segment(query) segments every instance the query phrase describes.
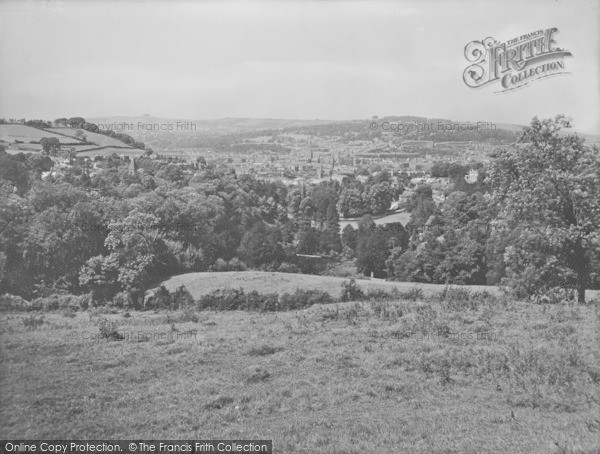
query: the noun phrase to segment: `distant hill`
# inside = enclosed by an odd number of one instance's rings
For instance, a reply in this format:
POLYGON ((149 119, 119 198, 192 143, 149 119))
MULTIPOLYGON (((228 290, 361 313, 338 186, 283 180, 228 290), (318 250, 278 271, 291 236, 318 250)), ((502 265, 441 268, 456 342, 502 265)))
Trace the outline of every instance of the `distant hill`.
POLYGON ((95 117, 87 120, 104 129, 114 128, 117 132, 146 131, 181 132, 190 132, 186 127, 190 124, 196 125, 194 131, 199 132, 229 132, 272 129, 279 129, 302 126, 335 123, 335 121, 327 120, 298 120, 276 119, 230 118, 211 120, 197 120, 177 118, 165 118, 149 116, 113 116, 111 117, 95 117), (182 128, 177 130, 179 124, 182 128))

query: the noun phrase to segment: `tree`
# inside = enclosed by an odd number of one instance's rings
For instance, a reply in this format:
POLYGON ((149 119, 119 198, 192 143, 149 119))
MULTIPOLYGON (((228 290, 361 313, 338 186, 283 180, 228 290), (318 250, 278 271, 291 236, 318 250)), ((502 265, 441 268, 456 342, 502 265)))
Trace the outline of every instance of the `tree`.
POLYGON ((342 236, 341 240, 343 247, 347 247, 353 251, 355 251, 357 243, 357 232, 351 224, 347 224, 344 228, 342 232, 342 236))
POLYGON ((339 252, 342 250, 342 246, 340 238, 340 234, 339 215, 336 207, 336 203, 334 200, 330 200, 327 210, 325 231, 321 237, 321 246, 320 248, 322 252, 327 252, 332 251, 339 252))
POLYGON ((129 293, 133 301, 140 307, 144 302, 144 294, 150 281, 167 249, 164 242, 164 234, 160 229, 159 218, 151 214, 134 211, 124 219, 109 222, 107 228, 109 232, 104 243, 109 255, 99 255, 90 258, 82 268, 79 275, 80 284, 89 288, 97 294, 107 298, 111 297, 119 287, 129 293))
POLYGON ((360 216, 366 211, 365 206, 360 189, 353 187, 347 187, 342 190, 338 203, 338 209, 344 218, 360 216))
POLYGON ((78 129, 79 130, 76 130, 74 134, 75 138, 79 140, 85 141, 87 140, 87 136, 85 134, 82 130, 78 129))
POLYGON ((83 128, 83 127, 86 122, 84 118, 80 117, 72 117, 67 120, 68 125, 72 128, 83 128))
POLYGON ((387 231, 383 230, 382 226, 377 226, 370 215, 366 215, 361 218, 358 225, 356 253, 356 262, 357 270, 365 275, 372 273, 377 277, 384 277, 387 265, 386 261, 390 253, 388 244, 390 237, 387 231))
POLYGON ((494 228, 500 234, 512 230, 517 232, 515 241, 505 253, 509 281, 515 290, 529 294, 558 286, 569 289, 576 289, 579 303, 584 303, 586 287, 589 283, 592 256, 600 250, 600 161, 598 148, 586 146, 584 140, 576 135, 563 135, 560 129, 570 127, 570 120, 560 115, 553 119, 539 120, 536 116, 529 127, 524 128, 516 147, 500 151, 489 172, 489 179, 493 188, 494 202, 502 207, 494 228))
POLYGON ((48 138, 45 137, 40 140, 40 143, 45 154, 46 153, 53 154, 61 149, 61 145, 58 139, 59 138, 54 137, 48 138))
POLYGON ((265 223, 259 222, 250 229, 244 236, 238 250, 242 258, 248 265, 253 267, 284 261, 283 252, 278 236, 279 232, 275 229, 266 225, 265 223))
POLYGON ((0 145, 0 187, 4 184, 6 184, 17 189, 20 194, 23 194, 27 189, 29 185, 29 178, 26 166, 15 157, 10 155, 4 151, 4 147, 0 145))
POLYGON ((386 181, 374 185, 364 192, 363 196, 365 200, 365 204, 371 213, 375 215, 385 213, 389 208, 392 201, 393 193, 390 184, 386 181))

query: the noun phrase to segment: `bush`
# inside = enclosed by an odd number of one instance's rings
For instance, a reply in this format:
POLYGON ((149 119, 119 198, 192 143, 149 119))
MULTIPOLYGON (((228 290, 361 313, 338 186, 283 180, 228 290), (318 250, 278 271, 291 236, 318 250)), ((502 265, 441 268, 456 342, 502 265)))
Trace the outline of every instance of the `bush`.
POLYGON ((260 294, 255 290, 245 295, 245 304, 241 309, 249 311, 257 311, 264 312, 277 311, 279 303, 278 300, 278 296, 276 293, 260 294))
POLYGON ((81 310, 87 310, 92 304, 92 295, 93 294, 89 293, 87 294, 83 294, 75 298, 78 305, 81 310))
POLYGON ((38 317, 37 317, 33 314, 32 314, 28 317, 23 319, 22 322, 25 327, 32 330, 36 329, 44 323, 44 316, 42 315, 38 317))
POLYGON ((36 298, 32 303, 35 306, 41 308, 41 310, 46 311, 59 310, 59 301, 57 295, 50 295, 52 296, 36 298))
POLYGON ((101 338, 108 340, 120 340, 124 339, 124 336, 118 332, 117 328, 117 324, 113 321, 103 317, 100 317, 96 323, 100 333, 101 338))
POLYGON ((173 310, 178 309, 182 309, 193 306, 194 300, 191 294, 184 285, 179 287, 172 293, 162 284, 146 301, 146 307, 156 309, 169 309, 173 310))
POLYGON ((157 289, 155 290, 153 294, 146 299, 146 307, 151 308, 164 308, 169 307, 170 303, 170 293, 167 288, 163 284, 157 289))
POLYGON ((259 311, 263 312, 270 311, 286 311, 305 308, 317 304, 329 304, 335 301, 327 292, 316 290, 308 290, 298 289, 293 293, 284 293, 278 296, 276 293, 266 294, 261 294, 255 291, 246 294, 242 288, 238 289, 220 289, 203 296, 198 300, 197 304, 198 310, 206 310, 208 309, 222 311, 236 310, 259 311))
POLYGON ((191 294, 184 285, 179 286, 175 292, 171 294, 170 309, 182 309, 192 307, 194 303, 194 300, 191 294))
POLYGON ((132 308, 134 305, 132 298, 128 292, 119 292, 113 297, 112 302, 109 306, 113 306, 119 308, 132 308))
POLYGON ((90 306, 91 300, 91 294, 85 294, 77 296, 75 295, 64 293, 58 294, 51 294, 47 296, 37 298, 30 303, 30 310, 58 311, 56 310, 67 311, 72 311, 85 310, 90 306))
POLYGON ((285 293, 282 294, 279 299, 279 305, 278 310, 284 311, 304 308, 312 306, 316 304, 330 304, 334 302, 333 298, 327 292, 318 290, 309 290, 297 289, 293 294, 285 293))
POLYGON ((234 257, 228 262, 221 258, 217 259, 213 265, 210 268, 211 271, 219 272, 236 271, 243 271, 247 270, 246 264, 238 258, 234 257))
POLYGON ((215 262, 210 268, 211 271, 221 272, 228 271, 228 264, 224 259, 220 258, 215 261, 215 262))
POLYGON ((356 283, 355 279, 351 277, 350 281, 344 281, 342 284, 342 289, 340 299, 343 302, 360 300, 365 298, 365 294, 356 283))
POLYGON ((413 287, 408 290, 404 292, 400 292, 399 295, 400 299, 402 299, 414 302, 420 300, 424 299, 424 295, 423 290, 419 287, 413 287))
POLYGON ((243 271, 247 270, 247 267, 245 263, 238 258, 234 256, 228 263, 228 271, 243 271))
POLYGON ((555 288, 551 288, 546 290, 541 290, 536 293, 532 296, 530 298, 532 301, 538 304, 557 304, 565 302, 575 302, 576 300, 575 292, 573 289, 555 288))
POLYGON ((487 291, 476 291, 474 292, 467 288, 461 287, 446 286, 443 290, 434 296, 433 299, 439 302, 448 309, 453 310, 477 310, 482 303, 496 301, 495 297, 487 291))
POLYGON ((366 299, 370 301, 384 301, 389 300, 398 299, 398 292, 389 292, 380 288, 375 289, 369 289, 366 294, 366 299))
POLYGON ((204 310, 209 309, 222 311, 233 310, 238 310, 243 308, 245 303, 245 297, 243 288, 238 289, 219 289, 214 291, 209 294, 201 296, 198 302, 198 310, 204 310))
POLYGON ((294 273, 301 274, 302 272, 300 268, 297 265, 286 262, 283 262, 277 269, 278 272, 289 273, 294 273))
POLYGON ((8 294, 0 296, 0 311, 26 311, 31 310, 35 307, 23 298, 19 296, 8 294))

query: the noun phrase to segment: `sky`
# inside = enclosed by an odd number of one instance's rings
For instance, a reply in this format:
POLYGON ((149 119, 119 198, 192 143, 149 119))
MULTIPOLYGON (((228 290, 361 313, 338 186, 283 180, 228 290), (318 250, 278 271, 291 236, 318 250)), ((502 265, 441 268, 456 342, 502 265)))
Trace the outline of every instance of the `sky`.
POLYGON ((577 131, 600 135, 600 4, 599 0, 368 1, 139 1, 0 0, 0 117, 51 119, 75 116, 89 117, 150 115, 161 118, 212 119, 231 117, 340 120, 392 115, 411 115, 455 120, 526 124, 535 116, 543 118, 564 114, 570 116, 577 131), (555 37, 558 46, 574 54, 564 60, 568 74, 537 80, 520 89, 500 94, 498 83, 474 89, 463 83, 463 71, 470 64, 463 55, 466 44, 490 36, 501 42, 535 31, 553 27, 559 30, 555 37))

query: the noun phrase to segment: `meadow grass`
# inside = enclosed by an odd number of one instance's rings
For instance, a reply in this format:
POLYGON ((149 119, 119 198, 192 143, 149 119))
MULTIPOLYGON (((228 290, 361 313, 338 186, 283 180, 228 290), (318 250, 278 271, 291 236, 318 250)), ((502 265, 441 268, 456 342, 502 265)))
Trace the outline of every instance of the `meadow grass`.
MULTIPOLYGON (((260 293, 274 293, 293 292, 298 288, 325 291, 335 298, 339 297, 342 283, 348 279, 341 277, 277 272, 249 271, 232 271, 228 272, 202 272, 179 274, 161 283, 172 292, 183 284, 192 295, 196 299, 215 290, 226 288, 236 289, 241 287, 248 292, 256 290, 260 293)), ((374 291, 381 290, 389 292, 395 288, 401 292, 408 291, 418 287, 422 289, 424 296, 431 296, 439 293, 446 287, 442 284, 436 284, 405 282, 396 282, 365 278, 355 281, 365 291, 374 291)), ((502 294, 497 286, 464 286, 468 289, 484 291, 497 295, 502 294)))
POLYGON ((416 301, 400 300, 362 301, 313 306, 303 310, 277 313, 231 312, 97 312, 25 314, 1 314, 0 438, 78 438, 197 439, 236 438, 273 439, 276 453, 467 453, 496 452, 501 453, 600 452, 600 308, 596 306, 547 306, 510 301, 484 294, 448 292, 416 301))

